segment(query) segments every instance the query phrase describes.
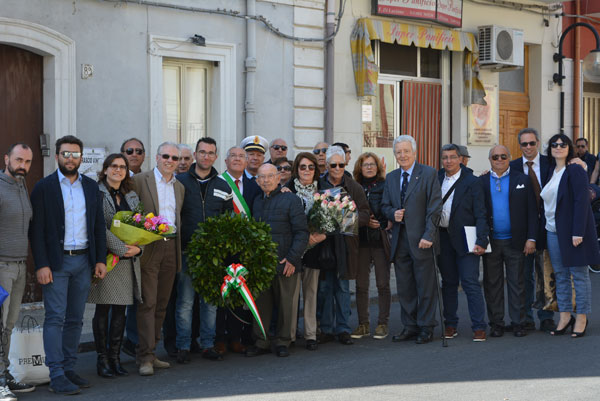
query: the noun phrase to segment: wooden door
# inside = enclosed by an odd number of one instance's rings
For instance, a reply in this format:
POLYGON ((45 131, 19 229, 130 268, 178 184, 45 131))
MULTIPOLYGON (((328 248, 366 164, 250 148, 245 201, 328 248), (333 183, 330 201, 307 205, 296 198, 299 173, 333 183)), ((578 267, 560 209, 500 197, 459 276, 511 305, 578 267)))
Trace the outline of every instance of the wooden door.
MULTIPOLYGON (((29 192, 33 189, 35 183, 43 177, 43 162, 40 145, 40 136, 43 132, 43 99, 42 95, 43 79, 43 57, 23 49, 0 44, 0 155, 4 155, 11 144, 18 142, 27 143, 33 149, 33 162, 26 181, 29 192)), ((29 302, 41 300, 41 290, 36 284, 33 261, 30 253, 27 264, 28 274, 25 294, 23 302, 29 302)), ((0 157, 0 167, 4 169, 4 157, 0 157)))
POLYGON ((528 74, 529 70, 528 55, 528 47, 525 45, 524 54, 524 66, 522 69, 511 71, 510 74, 517 74, 521 76, 522 81, 517 85, 507 85, 503 87, 503 81, 501 76, 500 81, 499 110, 499 143, 506 146, 509 150, 513 159, 522 156, 517 136, 519 131, 524 128, 528 127, 528 114, 530 107, 530 103, 528 93, 528 74), (509 86, 518 86, 517 90, 509 86), (510 90, 506 90, 508 86, 510 90))

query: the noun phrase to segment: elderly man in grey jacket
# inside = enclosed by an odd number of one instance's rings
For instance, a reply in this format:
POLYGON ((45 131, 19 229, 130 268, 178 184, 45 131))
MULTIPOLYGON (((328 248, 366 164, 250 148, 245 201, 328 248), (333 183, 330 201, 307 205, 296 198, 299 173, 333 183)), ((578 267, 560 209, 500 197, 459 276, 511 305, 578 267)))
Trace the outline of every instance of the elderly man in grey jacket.
MULTIPOLYGON (((277 356, 282 357, 289 356, 288 348, 291 341, 292 322, 294 307, 293 296, 299 286, 300 280, 299 269, 301 265, 301 258, 308 243, 309 233, 303 206, 300 198, 290 192, 282 193, 279 185, 280 179, 279 174, 275 166, 270 164, 264 164, 258 169, 257 180, 264 194, 254 200, 253 215, 256 220, 266 222, 271 228, 272 240, 277 243, 279 264, 277 268, 277 274, 273 280, 271 287, 257 297, 256 303, 264 323, 268 325, 271 320, 273 307, 277 305, 277 327, 275 343, 277 356)), ((269 338, 264 339, 256 322, 253 326, 253 333, 256 340, 255 345, 248 348, 245 356, 255 356, 271 352, 269 338)))

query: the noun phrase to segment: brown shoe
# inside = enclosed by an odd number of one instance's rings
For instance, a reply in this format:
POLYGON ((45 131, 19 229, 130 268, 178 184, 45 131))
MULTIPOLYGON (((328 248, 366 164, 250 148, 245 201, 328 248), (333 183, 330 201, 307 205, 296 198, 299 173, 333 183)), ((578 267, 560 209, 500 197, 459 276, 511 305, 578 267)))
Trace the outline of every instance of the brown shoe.
POLYGON ((451 339, 457 336, 458 335, 457 330, 456 328, 447 326, 445 329, 444 333, 444 337, 447 339, 451 339))
POLYGON ((215 342, 214 347, 215 350, 222 355, 226 353, 227 351, 227 347, 225 343, 226 342, 215 342))
POLYGON ((246 348, 244 345, 237 341, 232 341, 229 345, 229 350, 232 352, 241 354, 245 354, 246 350, 246 348))
POLYGON ((475 330, 473 334, 473 341, 476 342, 481 342, 486 341, 486 334, 485 330, 475 330))

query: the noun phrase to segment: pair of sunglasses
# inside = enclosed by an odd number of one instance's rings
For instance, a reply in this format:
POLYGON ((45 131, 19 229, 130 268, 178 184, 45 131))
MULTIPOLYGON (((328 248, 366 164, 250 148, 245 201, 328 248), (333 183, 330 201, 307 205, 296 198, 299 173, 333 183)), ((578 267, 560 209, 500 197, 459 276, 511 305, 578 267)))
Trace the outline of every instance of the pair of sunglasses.
POLYGON ((340 167, 338 168, 343 168, 345 167, 345 163, 331 163, 330 165, 329 163, 330 168, 335 168, 340 167))
POLYGON ((179 156, 175 156, 166 154, 163 154, 161 155, 162 159, 167 160, 170 158, 174 161, 179 161, 180 157, 179 156))
POLYGON ((537 142, 535 141, 532 141, 528 142, 524 142, 520 143, 521 148, 522 147, 526 147, 528 146, 532 147, 536 147, 537 146, 537 142))
POLYGON ((550 144, 551 148, 553 148, 555 149, 559 147, 564 149, 568 147, 568 144, 566 143, 562 143, 554 142, 550 144))
POLYGON ((324 147, 326 148, 315 149, 313 150, 313 154, 318 155, 320 153, 321 153, 325 154, 328 148, 324 147))
POLYGON ((309 165, 301 164, 303 165, 299 165, 299 169, 303 171, 307 170, 314 171, 315 169, 315 165, 311 164, 309 165))
POLYGON ((509 159, 507 154, 501 154, 499 155, 493 155, 491 156, 492 160, 496 161, 500 159, 505 160, 509 159))
POLYGON ((276 150, 278 150, 287 151, 288 147, 284 145, 273 145, 270 147, 276 150))
POLYGON ((140 148, 127 148, 125 151, 125 152, 127 155, 131 155, 135 152, 137 155, 141 155, 144 154, 144 150, 140 148))
POLYGON ((285 165, 287 166, 277 166, 277 169, 280 173, 281 171, 285 171, 289 172, 292 171, 292 168, 293 167, 285 165))

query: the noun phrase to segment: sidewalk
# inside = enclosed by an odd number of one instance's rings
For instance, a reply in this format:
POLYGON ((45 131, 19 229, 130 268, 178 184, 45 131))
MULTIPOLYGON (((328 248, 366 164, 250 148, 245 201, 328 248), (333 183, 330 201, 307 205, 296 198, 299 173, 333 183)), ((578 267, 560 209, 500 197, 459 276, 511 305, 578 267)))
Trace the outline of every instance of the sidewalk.
MULTIPOLYGON (((92 321, 95 309, 95 305, 91 304, 86 304, 79 350, 81 352, 88 352, 94 350, 92 327, 92 321)), ((27 319, 23 319, 30 315, 38 325, 42 326, 44 321, 44 307, 42 302, 36 303, 27 303, 22 305, 19 318, 15 326, 20 328, 23 322, 27 326, 27 319)), ((372 271, 370 277, 369 295, 371 304, 377 303, 377 291, 374 272, 372 271)), ((393 302, 397 301, 396 281, 393 267, 391 273, 390 284, 393 302)), ((352 308, 355 309, 355 281, 351 280, 350 285, 352 308)))

